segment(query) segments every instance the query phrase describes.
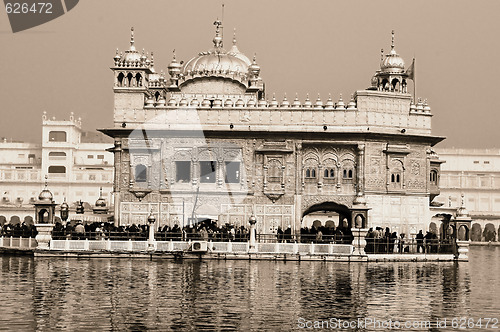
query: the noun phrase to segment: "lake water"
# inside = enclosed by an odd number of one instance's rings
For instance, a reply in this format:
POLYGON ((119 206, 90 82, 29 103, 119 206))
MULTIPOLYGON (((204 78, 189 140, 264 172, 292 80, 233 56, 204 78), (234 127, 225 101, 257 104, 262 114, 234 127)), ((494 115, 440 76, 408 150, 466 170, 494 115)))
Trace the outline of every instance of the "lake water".
POLYGON ((500 275, 500 247, 473 247, 470 251, 470 261, 466 263, 435 262, 423 263, 363 263, 240 261, 193 261, 110 259, 92 259, 86 260, 0 256, 1 267, 0 276, 0 330, 31 331, 76 330, 80 331, 205 330, 232 330, 253 331, 300 330, 304 327, 340 328, 346 331, 399 330, 425 331, 452 330, 452 323, 472 331, 500 330, 500 299, 499 295, 500 275), (448 328, 436 329, 437 321, 448 328))

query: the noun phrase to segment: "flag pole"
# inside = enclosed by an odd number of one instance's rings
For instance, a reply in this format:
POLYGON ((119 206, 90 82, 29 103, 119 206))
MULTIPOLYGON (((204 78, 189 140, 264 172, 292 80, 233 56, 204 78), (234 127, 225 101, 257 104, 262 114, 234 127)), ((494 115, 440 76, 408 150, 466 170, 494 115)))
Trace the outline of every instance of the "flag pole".
POLYGON ((414 85, 413 83, 414 87, 414 103, 415 105, 417 101, 416 88, 416 79, 415 62, 415 55, 413 58, 413 79, 414 85))

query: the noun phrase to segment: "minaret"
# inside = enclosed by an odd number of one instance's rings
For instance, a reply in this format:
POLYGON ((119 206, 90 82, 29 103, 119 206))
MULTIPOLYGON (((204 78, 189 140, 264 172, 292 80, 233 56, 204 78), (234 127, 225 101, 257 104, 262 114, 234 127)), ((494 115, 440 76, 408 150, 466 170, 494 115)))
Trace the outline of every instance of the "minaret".
POLYGON ((115 126, 121 125, 123 121, 123 117, 117 119, 117 114, 122 114, 129 110, 140 109, 144 108, 145 99, 145 95, 148 85, 148 79, 150 74, 152 74, 151 67, 151 62, 143 49, 141 54, 135 47, 134 29, 132 26, 131 32, 129 49, 121 53, 117 50, 114 58, 114 65, 110 69, 114 72, 115 80, 114 84, 115 110, 115 126))

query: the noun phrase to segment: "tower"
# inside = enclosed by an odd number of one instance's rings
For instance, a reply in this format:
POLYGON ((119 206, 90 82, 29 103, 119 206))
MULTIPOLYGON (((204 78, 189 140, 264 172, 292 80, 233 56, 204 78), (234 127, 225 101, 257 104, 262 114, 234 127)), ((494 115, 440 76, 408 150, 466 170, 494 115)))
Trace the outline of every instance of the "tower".
POLYGON ((134 33, 134 29, 132 26, 131 31, 130 48, 123 53, 119 53, 118 48, 114 57, 114 66, 110 68, 114 73, 114 95, 115 123, 125 123, 127 111, 144 108, 145 98, 150 75, 153 74, 151 61, 143 50, 141 55, 135 46, 134 33), (117 115, 122 115, 121 118, 117 118, 117 115))
POLYGON ((407 80, 409 76, 407 72, 405 72, 405 65, 404 61, 396 51, 394 41, 394 30, 392 31, 391 50, 388 54, 383 55, 383 48, 381 51, 381 61, 380 68, 372 78, 372 88, 381 91, 403 93, 407 93, 407 80))

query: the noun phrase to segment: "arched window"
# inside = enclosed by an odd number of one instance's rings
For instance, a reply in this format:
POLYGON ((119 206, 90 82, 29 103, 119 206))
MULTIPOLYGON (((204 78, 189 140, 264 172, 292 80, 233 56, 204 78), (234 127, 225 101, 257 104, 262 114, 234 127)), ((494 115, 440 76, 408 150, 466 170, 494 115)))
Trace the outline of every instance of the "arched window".
POLYGON ((335 170, 332 168, 326 168, 324 171, 324 179, 331 180, 333 180, 335 177, 335 170))
POLYGON ((123 86, 124 82, 125 75, 124 74, 120 72, 118 75, 117 79, 118 81, 118 85, 119 87, 123 86))
POLYGON ((305 173, 305 177, 308 179, 312 179, 316 178, 316 169, 312 167, 308 167, 307 169, 306 167, 305 173))
POLYGON ((437 171, 433 170, 430 173, 430 183, 434 185, 437 185, 438 183, 438 175, 437 171))
POLYGON ((135 166, 135 181, 143 183, 143 182, 147 182, 147 167, 144 165, 140 164, 135 166))
POLYGON ((128 73, 127 78, 127 86, 131 87, 132 85, 132 81, 133 77, 132 73, 128 73))
POLYGON ((65 166, 49 166, 48 171, 49 174, 64 174, 66 173, 66 169, 65 166))
POLYGON ((352 180, 353 178, 353 169, 351 168, 344 168, 343 171, 343 178, 347 180, 352 180))
POLYGON ((139 87, 142 86, 142 75, 139 73, 137 73, 135 77, 136 80, 135 85, 135 86, 139 87))

